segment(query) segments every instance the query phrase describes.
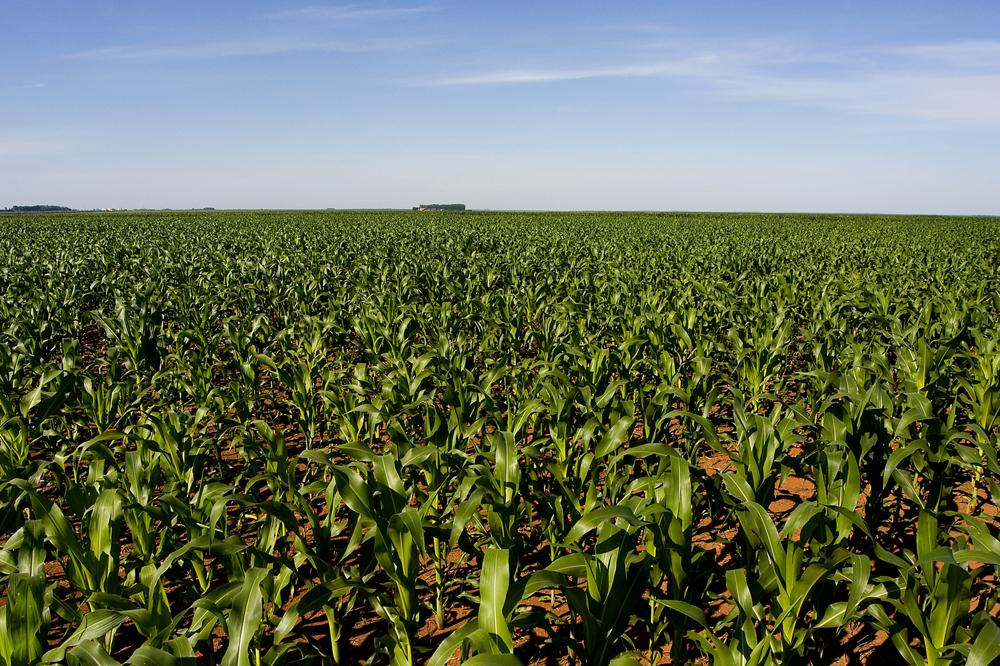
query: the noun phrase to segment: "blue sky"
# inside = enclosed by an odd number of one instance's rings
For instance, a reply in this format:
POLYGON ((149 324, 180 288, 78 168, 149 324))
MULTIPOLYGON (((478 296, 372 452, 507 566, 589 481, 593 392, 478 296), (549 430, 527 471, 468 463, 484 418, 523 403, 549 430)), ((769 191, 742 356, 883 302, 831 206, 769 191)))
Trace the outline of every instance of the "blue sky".
POLYGON ((777 2, 457 2, 443 1, 327 3, 144 1, 3 0, 0 14, 0 204, 56 203, 79 207, 403 207, 427 201, 462 201, 475 208, 826 211, 1000 214, 1000 2, 777 2))

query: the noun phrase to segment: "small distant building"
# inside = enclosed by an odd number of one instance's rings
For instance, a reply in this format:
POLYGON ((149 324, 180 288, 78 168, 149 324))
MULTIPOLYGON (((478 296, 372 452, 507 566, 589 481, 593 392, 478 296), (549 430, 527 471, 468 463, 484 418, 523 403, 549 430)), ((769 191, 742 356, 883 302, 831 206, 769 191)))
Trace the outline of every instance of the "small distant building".
POLYGON ((466 207, 465 204, 459 203, 453 203, 451 204, 423 204, 413 207, 412 210, 417 211, 465 211, 466 207))

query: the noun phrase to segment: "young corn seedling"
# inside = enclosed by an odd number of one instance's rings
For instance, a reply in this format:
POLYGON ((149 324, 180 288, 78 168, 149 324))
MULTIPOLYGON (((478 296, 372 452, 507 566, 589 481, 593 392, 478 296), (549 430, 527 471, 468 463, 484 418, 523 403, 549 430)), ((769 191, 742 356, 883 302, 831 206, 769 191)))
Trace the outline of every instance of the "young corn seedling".
POLYGON ((793 418, 784 416, 782 408, 776 408, 768 418, 747 409, 739 397, 733 400, 733 414, 737 451, 729 456, 735 466, 737 475, 749 485, 755 502, 766 507, 773 498, 776 483, 788 451, 798 439, 794 431, 796 423, 793 418))
POLYGON ((733 363, 733 372, 732 383, 739 393, 748 396, 746 401, 751 412, 756 412, 759 406, 766 400, 774 398, 774 392, 781 387, 772 386, 780 377, 788 342, 792 334, 792 320, 786 319, 784 313, 780 309, 776 315, 751 319, 745 334, 741 336, 737 328, 731 328, 728 340, 732 347, 733 363))
POLYGON ((163 313, 158 307, 158 300, 153 293, 147 292, 136 306, 130 307, 123 299, 118 299, 115 303, 113 315, 109 316, 95 311, 92 316, 99 326, 103 329, 109 344, 108 354, 112 378, 116 380, 126 373, 133 373, 141 377, 147 372, 159 370, 162 354, 159 343, 163 328, 163 313))
POLYGON ((513 628, 519 625, 529 626, 540 620, 538 611, 518 612, 518 607, 521 602, 546 588, 564 587, 569 584, 568 575, 585 575, 586 567, 584 559, 578 554, 566 556, 555 561, 548 566, 527 576, 519 576, 517 563, 513 552, 507 549, 488 548, 484 554, 478 588, 479 600, 477 617, 469 621, 442 641, 428 660, 428 666, 445 666, 458 651, 466 664, 478 659, 477 663, 521 664, 513 654, 513 628), (468 658, 472 652, 477 656, 468 658))
POLYGON ((148 450, 158 453, 159 462, 165 474, 167 483, 176 486, 185 495, 190 494, 201 479, 208 457, 208 439, 204 434, 200 426, 205 414, 203 410, 199 410, 193 417, 185 413, 171 410, 164 413, 152 413, 145 416, 134 431, 134 437, 140 450, 148 450))
POLYGON ((420 468, 426 488, 425 493, 421 493, 423 502, 430 498, 431 511, 428 516, 434 526, 431 530, 431 555, 435 578, 434 593, 434 607, 437 626, 444 626, 445 601, 448 571, 452 568, 447 552, 456 545, 468 519, 461 514, 479 510, 482 492, 475 493, 473 500, 476 507, 461 508, 468 502, 475 483, 475 477, 465 471, 475 460, 465 452, 465 443, 483 426, 484 418, 466 427, 463 422, 460 409, 449 408, 446 412, 428 403, 424 408, 423 429, 427 444, 411 447, 404 458, 403 465, 420 468), (451 507, 458 507, 453 516, 451 507))
POLYGON ((565 544, 574 544, 591 532, 595 532, 596 540, 592 553, 581 553, 582 563, 575 575, 586 585, 583 589, 574 585, 563 586, 561 590, 576 621, 572 649, 577 658, 589 666, 607 666, 624 652, 636 649, 623 630, 639 601, 654 561, 647 553, 637 552, 636 548, 641 532, 637 527, 643 523, 629 506, 619 505, 596 510, 583 516, 566 537, 565 544), (626 526, 620 527, 618 521, 626 526))
POLYGON ((655 452, 658 465, 652 470, 655 474, 638 480, 632 487, 644 494, 648 503, 641 516, 647 523, 643 534, 645 550, 655 562, 650 571, 651 592, 649 596, 650 616, 650 652, 654 650, 653 640, 670 637, 672 661, 680 663, 690 658, 686 636, 693 621, 703 626, 706 621, 699 605, 708 583, 705 561, 708 555, 704 550, 695 548, 693 541, 694 506, 704 494, 692 482, 689 463, 676 452, 668 448, 662 453, 651 445, 627 450, 628 455, 647 457, 655 452))
POLYGON ((138 417, 137 412, 147 391, 139 388, 135 383, 127 381, 116 383, 101 378, 95 382, 93 378, 88 376, 83 379, 81 390, 81 408, 85 416, 92 422, 97 433, 101 433, 122 428, 131 417, 138 417))
POLYGON ((29 520, 13 535, 7 540, 0 555, 0 579, 5 590, 6 602, 0 609, 0 662, 6 666, 37 663, 43 652, 45 634, 51 619, 52 592, 47 586, 43 565, 46 558, 44 543, 45 535, 41 521, 29 520))
POLYGON ((392 582, 392 596, 388 599, 380 595, 373 595, 368 598, 376 610, 390 626, 383 643, 393 666, 409 666, 415 663, 416 656, 414 643, 420 615, 418 595, 418 575, 421 555, 425 554, 424 522, 431 503, 418 507, 408 506, 409 493, 400 477, 395 457, 390 453, 374 458, 372 467, 362 466, 363 477, 357 466, 335 465, 332 469, 340 496, 351 511, 356 530, 371 530, 375 560, 392 582))
POLYGON ((497 548, 519 548, 522 543, 517 531, 527 509, 520 495, 521 473, 519 461, 520 453, 515 443, 513 434, 508 431, 500 431, 486 435, 484 462, 477 466, 478 470, 477 479, 483 492, 482 501, 485 507, 489 530, 488 537, 497 548))
POLYGON ((320 377, 321 361, 311 357, 304 359, 293 356, 279 363, 264 355, 259 355, 260 361, 276 375, 281 385, 288 394, 288 403, 296 410, 298 417, 298 427, 303 436, 306 449, 310 448, 314 441, 319 424, 317 412, 318 395, 317 381, 320 377))
POLYGON ((723 479, 726 488, 736 505, 736 513, 747 549, 746 555, 755 583, 749 590, 744 592, 765 608, 764 614, 756 618, 758 622, 764 622, 768 633, 769 651, 784 663, 788 660, 803 658, 815 630, 807 620, 804 611, 809 608, 815 586, 829 575, 847 556, 846 552, 836 552, 828 558, 814 559, 805 551, 802 543, 792 538, 793 532, 803 525, 807 516, 800 512, 791 517, 780 534, 770 517, 760 504, 756 503, 751 489, 744 480, 733 474, 726 474, 723 479))
POLYGON ((734 607, 725 620, 729 623, 729 635, 726 641, 711 632, 692 633, 691 637, 698 642, 703 653, 710 658, 712 663, 721 666, 761 666, 765 664, 782 663, 774 655, 778 650, 777 640, 767 629, 764 607, 753 599, 746 569, 731 569, 726 571, 726 588, 734 607))
POLYGON ((963 660, 962 652, 955 648, 966 641, 955 640, 963 622, 968 620, 973 578, 966 566, 957 561, 955 548, 941 543, 938 519, 931 511, 925 510, 920 513, 917 524, 916 552, 906 552, 902 558, 892 556, 889 561, 898 568, 898 576, 894 576, 899 592, 886 600, 895 609, 897 620, 893 620, 881 612, 876 619, 880 626, 889 632, 893 644, 909 664, 934 666, 959 663, 963 660), (911 644, 910 633, 914 628, 920 637, 922 652, 911 644))
POLYGON ((83 534, 79 537, 69 521, 58 506, 40 495, 21 480, 12 482, 20 488, 30 503, 31 510, 43 528, 47 539, 59 555, 66 558, 63 567, 70 582, 85 595, 92 608, 101 608, 102 595, 120 595, 123 583, 119 571, 121 556, 120 533, 123 520, 123 509, 121 497, 118 491, 112 488, 106 488, 96 493, 86 511, 83 534))

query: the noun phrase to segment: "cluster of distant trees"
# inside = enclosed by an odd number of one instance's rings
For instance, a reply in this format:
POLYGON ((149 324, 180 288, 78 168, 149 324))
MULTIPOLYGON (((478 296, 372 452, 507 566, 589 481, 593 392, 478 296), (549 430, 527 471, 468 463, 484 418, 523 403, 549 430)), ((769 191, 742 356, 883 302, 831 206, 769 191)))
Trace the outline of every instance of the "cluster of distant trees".
POLYGON ((65 206, 47 205, 37 205, 21 206, 20 205, 0 210, 7 212, 70 212, 74 209, 65 206))
POLYGON ((454 203, 452 204, 422 204, 419 206, 413 207, 413 210, 431 210, 435 211, 439 210, 444 211, 462 211, 466 210, 465 204, 459 203, 454 203))

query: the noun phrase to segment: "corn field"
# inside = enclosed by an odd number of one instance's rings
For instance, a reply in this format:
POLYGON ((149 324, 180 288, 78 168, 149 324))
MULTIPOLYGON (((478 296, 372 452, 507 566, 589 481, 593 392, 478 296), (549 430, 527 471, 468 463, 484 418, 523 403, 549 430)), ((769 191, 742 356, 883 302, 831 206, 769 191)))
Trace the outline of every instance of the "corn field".
POLYGON ((1000 219, 787 215, 314 212, 200 212, 7 216, 0 226, 0 664, 171 664, 612 665, 672 663, 757 664, 1000 664, 1000 463, 1000 219))

